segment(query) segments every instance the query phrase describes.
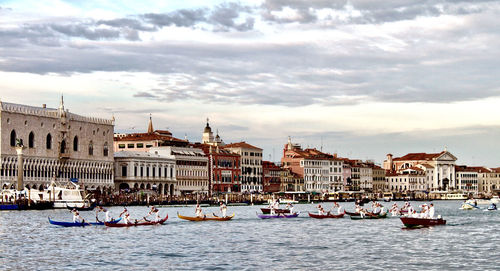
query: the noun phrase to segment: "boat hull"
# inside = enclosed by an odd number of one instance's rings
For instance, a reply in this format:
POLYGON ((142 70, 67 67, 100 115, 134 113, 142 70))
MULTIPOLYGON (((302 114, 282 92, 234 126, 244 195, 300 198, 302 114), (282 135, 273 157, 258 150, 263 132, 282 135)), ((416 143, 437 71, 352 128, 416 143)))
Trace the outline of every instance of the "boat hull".
POLYGON ((122 223, 112 223, 104 222, 105 226, 110 227, 125 227, 140 226, 155 225, 160 224, 164 224, 164 222, 168 219, 168 215, 167 213, 166 217, 159 221, 150 221, 138 223, 128 223, 130 224, 122 223))
MULTIPOLYGON (((276 214, 285 213, 285 214, 289 214, 290 212, 290 210, 288 209, 276 209, 274 210, 276 214)), ((262 213, 265 214, 269 214, 271 213, 271 209, 269 208, 261 208, 262 213)))
POLYGON ((413 227, 425 227, 439 225, 444 225, 446 224, 446 220, 442 219, 436 219, 420 218, 404 217, 400 217, 400 218, 402 222, 405 226, 410 228, 413 227))
POLYGON ((232 219, 235 215, 234 212, 231 216, 221 217, 206 217, 208 216, 200 217, 193 217, 183 216, 178 213, 177 214, 178 218, 185 220, 192 221, 227 221, 232 219))
POLYGON ((292 214, 285 214, 281 213, 274 215, 261 214, 257 214, 258 217, 262 219, 266 219, 283 218, 294 218, 299 216, 299 212, 292 214))
POLYGON ((96 205, 94 202, 93 204, 89 205, 91 206, 85 207, 84 203, 83 205, 79 205, 82 207, 78 207, 78 205, 73 205, 73 207, 67 204, 66 203, 66 208, 70 210, 77 209, 75 210, 82 211, 92 211, 96 206, 96 205))
POLYGON ((345 214, 345 213, 340 214, 336 215, 333 214, 321 215, 309 213, 308 212, 309 216, 309 217, 317 219, 334 218, 343 218, 345 214))
POLYGON ((365 214, 363 217, 359 214, 352 216, 349 217, 353 220, 368 219, 382 219, 387 217, 387 213, 383 215, 381 215, 365 214))
MULTIPOLYGON (((51 220, 49 217, 49 223, 53 225, 65 227, 79 227, 92 226, 105 225, 105 223, 105 222, 85 222, 81 223, 77 222, 69 222, 57 221, 51 220)), ((107 222, 106 223, 113 224, 117 223, 122 219, 120 218, 117 219, 109 222, 107 222)))

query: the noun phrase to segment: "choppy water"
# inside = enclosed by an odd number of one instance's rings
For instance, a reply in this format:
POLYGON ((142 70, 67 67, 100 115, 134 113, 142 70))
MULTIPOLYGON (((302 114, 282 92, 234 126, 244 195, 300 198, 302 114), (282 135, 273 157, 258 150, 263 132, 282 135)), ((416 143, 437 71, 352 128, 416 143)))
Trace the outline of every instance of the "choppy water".
MULTIPOLYGON (((236 212, 235 219, 227 222, 208 221, 204 222, 191 222, 178 219, 175 212, 193 216, 194 207, 172 207, 160 208, 161 215, 170 214, 166 225, 123 228, 107 228, 103 226, 66 228, 50 225, 47 220, 48 215, 55 220, 71 221, 72 215, 66 210, 28 211, 0 211, 0 270, 88 270, 92 269, 113 270, 278 270, 292 269, 306 270, 449 270, 454 269, 499 270, 500 211, 484 212, 480 210, 463 211, 458 209, 461 203, 457 201, 435 201, 436 213, 442 215, 447 221, 447 225, 413 230, 402 229, 402 222, 397 218, 374 220, 350 220, 348 216, 342 219, 317 220, 308 217, 306 211, 315 209, 313 204, 296 205, 296 209, 302 212, 298 218, 288 219, 260 220, 255 214, 261 206, 228 207, 228 213, 236 212)), ((139 218, 148 212, 146 207, 129 207, 132 218, 139 218)), ((91 220, 95 218, 95 212, 81 212, 83 217, 91 220)), ((109 209, 114 217, 118 216, 123 208, 115 207, 109 209)), ((344 203, 345 209, 353 211, 353 203, 344 203)), ((219 210, 214 208, 204 208, 208 212, 219 210)), ((332 203, 324 203, 329 208, 332 203)))

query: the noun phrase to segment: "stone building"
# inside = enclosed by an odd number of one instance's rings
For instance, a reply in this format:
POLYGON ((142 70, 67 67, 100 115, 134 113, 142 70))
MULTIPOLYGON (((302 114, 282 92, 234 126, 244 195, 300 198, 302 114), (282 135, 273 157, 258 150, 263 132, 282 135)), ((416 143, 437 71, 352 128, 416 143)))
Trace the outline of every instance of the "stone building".
POLYGON ((36 189, 43 189, 53 180, 61 182, 70 181, 77 182, 85 189, 102 191, 113 189, 113 141, 114 119, 105 119, 83 116, 72 113, 65 109, 62 96, 58 109, 48 108, 44 105, 38 107, 4 102, 0 102, 0 133, 1 140, 0 155, 1 159, 0 170, 0 183, 3 188, 12 187, 18 173, 17 156, 15 148, 17 139, 24 145, 23 155, 24 183, 25 187, 36 189))
POLYGON ((251 145, 245 142, 239 142, 225 145, 224 148, 228 150, 241 156, 241 181, 242 183, 241 188, 241 192, 263 192, 262 179, 263 174, 262 165, 262 149, 251 145))
POLYGON ((268 193, 279 192, 281 188, 281 181, 282 169, 274 163, 269 161, 263 161, 263 191, 264 193, 268 193))
POLYGON ((160 155, 153 152, 129 151, 120 151, 114 153, 115 163, 115 186, 117 190, 150 190, 155 191, 159 194, 173 196, 177 195, 178 191, 176 188, 177 183, 176 174, 175 160, 171 158, 160 155))

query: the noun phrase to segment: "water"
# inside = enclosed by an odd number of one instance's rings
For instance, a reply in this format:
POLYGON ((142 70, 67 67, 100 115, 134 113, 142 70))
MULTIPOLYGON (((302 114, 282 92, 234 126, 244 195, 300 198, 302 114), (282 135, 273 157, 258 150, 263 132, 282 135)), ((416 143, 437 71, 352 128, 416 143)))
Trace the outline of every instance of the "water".
MULTIPOLYGON (((500 211, 483 212, 483 210, 459 210, 461 201, 435 201, 436 214, 441 214, 447 221, 447 225, 413 230, 403 229, 401 221, 397 218, 370 220, 332 219, 317 220, 308 217, 306 211, 315 211, 315 204, 296 205, 296 209, 302 212, 298 218, 288 219, 261 220, 255 215, 261 206, 228 207, 228 213, 236 212, 235 219, 227 222, 208 221, 204 222, 191 222, 178 219, 175 212, 193 216, 194 207, 172 207, 160 208, 161 215, 170 214, 166 225, 123 228, 107 228, 103 226, 66 228, 50 225, 47 219, 48 215, 55 220, 70 221, 72 217, 68 210, 24 211, 0 211, 0 270, 88 270, 92 269, 141 270, 281 270, 289 269, 308 270, 403 270, 447 270, 468 268, 474 270, 498 270, 500 211)), ((131 218, 142 218, 149 210, 145 207, 129 207, 131 218)), ((95 219, 95 212, 81 212, 82 217, 90 220, 95 219)), ((112 207, 109 212, 116 217, 123 209, 119 207, 112 207)), ((343 203, 347 211, 354 209, 352 203, 343 203)), ((203 208, 207 212, 218 211, 217 207, 203 208)), ((332 203, 323 203, 328 209, 332 203)))

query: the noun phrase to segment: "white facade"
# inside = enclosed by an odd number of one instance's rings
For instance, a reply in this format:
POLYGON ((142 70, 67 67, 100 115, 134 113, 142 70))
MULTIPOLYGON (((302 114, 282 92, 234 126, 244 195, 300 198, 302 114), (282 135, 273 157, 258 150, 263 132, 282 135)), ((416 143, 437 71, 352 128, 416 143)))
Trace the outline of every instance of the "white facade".
POLYGON ((177 190, 179 194, 194 193, 209 193, 208 162, 208 158, 201 149, 189 147, 182 147, 166 146, 164 147, 152 147, 149 152, 155 154, 174 159, 176 164, 175 166, 176 172, 175 174, 177 182, 177 190))
POLYGON ((0 168, 0 183, 3 188, 11 187, 17 181, 17 156, 15 148, 16 139, 22 140, 24 147, 23 153, 24 161, 24 186, 31 188, 47 187, 52 180, 60 182, 73 180, 86 189, 113 189, 113 139, 114 119, 103 119, 91 117, 86 117, 71 113, 64 108, 63 99, 58 109, 0 102, 0 134, 1 139, 0 150, 1 161, 0 168))
POLYGON ((178 195, 176 173, 175 160, 171 158, 148 152, 143 152, 137 151, 133 152, 129 151, 120 151, 114 153, 115 161, 115 188, 118 190, 128 189, 141 190, 155 190, 162 195, 169 195, 171 196, 178 195))
POLYGON ((343 176, 343 162, 344 161, 335 159, 328 162, 330 163, 329 170, 329 192, 340 191, 344 189, 343 182, 342 178, 343 176))
POLYGON ((456 174, 456 178, 458 189, 464 193, 477 195, 479 192, 479 184, 478 171, 467 170, 465 171, 457 171, 456 174))
POLYGON ((241 192, 262 192, 263 190, 262 177, 263 179, 262 158, 262 149, 253 146, 244 142, 229 144, 224 147, 225 149, 238 154, 242 157, 240 158, 241 170, 241 192))
POLYGON ((360 189, 363 191, 371 191, 373 188, 373 169, 369 166, 365 165, 361 165, 360 168, 360 189))
POLYGON ((300 166, 304 168, 304 174, 305 190, 310 192, 327 193, 330 188, 330 161, 325 159, 304 159, 300 161, 300 166))

